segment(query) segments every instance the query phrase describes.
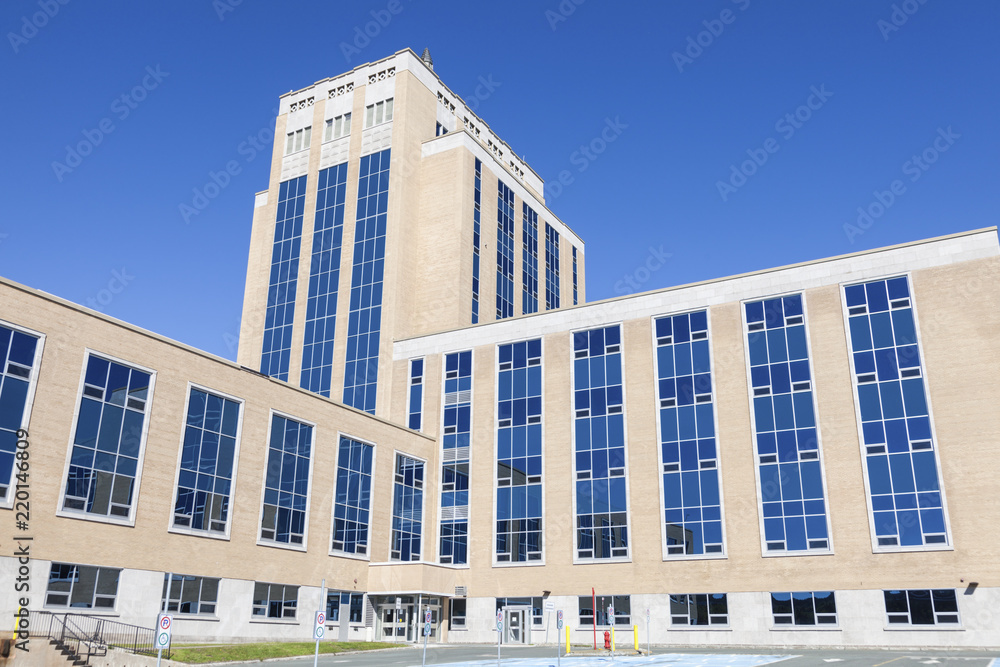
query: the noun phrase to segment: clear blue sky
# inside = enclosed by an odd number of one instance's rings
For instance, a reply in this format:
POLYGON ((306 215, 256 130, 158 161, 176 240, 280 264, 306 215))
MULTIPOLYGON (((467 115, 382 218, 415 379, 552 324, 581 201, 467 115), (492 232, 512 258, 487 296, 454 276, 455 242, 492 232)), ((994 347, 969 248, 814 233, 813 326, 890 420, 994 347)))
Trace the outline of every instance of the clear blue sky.
MULTIPOLYGON (((990 0, 840 0, 833 2, 730 0, 627 3, 594 0, 486 3, 399 0, 401 11, 388 13, 389 1, 281 3, 246 0, 162 2, 7 0, 0 5, 4 212, 0 220, 0 274, 220 355, 235 358, 254 193, 267 187, 268 156, 239 152, 242 141, 272 126, 278 95, 406 48, 431 48, 436 70, 547 181, 572 178, 549 206, 586 240, 590 301, 632 291, 624 277, 645 290, 995 225, 1000 204, 999 50, 1000 4, 990 0), (178 209, 232 159, 242 171, 187 225, 178 209), (374 12, 387 22, 368 43, 354 41, 374 12), (590 158, 579 150, 598 138, 609 121, 618 124, 613 143, 594 142, 590 158), (67 147, 94 142, 90 155, 67 162, 67 147), (657 270, 646 273, 651 248, 671 255, 657 270), (858 225, 858 207, 880 214, 858 225), (142 84, 137 100, 120 98, 142 84), (753 173, 742 181, 731 168, 753 173)), ((0 318, 18 319, 0 304, 0 318)))

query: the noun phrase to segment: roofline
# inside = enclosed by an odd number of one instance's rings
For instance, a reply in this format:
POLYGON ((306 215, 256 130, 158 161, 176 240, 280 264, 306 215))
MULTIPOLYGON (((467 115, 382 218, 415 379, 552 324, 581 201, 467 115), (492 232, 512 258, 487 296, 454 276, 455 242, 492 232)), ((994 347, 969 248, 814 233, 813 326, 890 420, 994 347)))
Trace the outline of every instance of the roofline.
POLYGON ((643 292, 605 299, 543 312, 515 316, 510 318, 452 329, 445 329, 394 341, 397 345, 403 343, 465 330, 470 330, 493 326, 498 324, 549 316, 559 312, 564 312, 625 301, 658 294, 664 294, 708 285, 733 281, 811 266, 815 266, 848 259, 875 255, 898 250, 943 242, 948 240, 991 233, 997 234, 998 226, 992 226, 972 230, 839 255, 832 256, 717 278, 650 290, 643 292))
POLYGON ((345 404, 286 382, 264 375, 253 369, 245 367, 235 362, 110 316, 41 290, 24 285, 0 275, 0 285, 4 286, 47 301, 131 332, 229 367, 235 370, 251 373, 283 387, 317 399, 329 402, 343 408, 393 427, 422 436, 431 441, 437 440, 421 432, 414 431, 401 424, 379 417, 345 404))

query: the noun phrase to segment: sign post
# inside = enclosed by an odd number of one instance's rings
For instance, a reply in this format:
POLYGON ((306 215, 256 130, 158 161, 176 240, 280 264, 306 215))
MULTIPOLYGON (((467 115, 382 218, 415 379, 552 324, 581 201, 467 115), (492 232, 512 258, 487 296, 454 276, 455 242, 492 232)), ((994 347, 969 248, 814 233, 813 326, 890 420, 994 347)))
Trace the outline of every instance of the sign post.
POLYGON ((563 611, 558 609, 557 616, 557 664, 561 665, 561 650, 559 644, 559 639, 564 624, 563 617, 563 611))
POLYGON ((157 667, 159 667, 161 660, 163 648, 170 645, 172 630, 172 616, 166 614, 162 614, 158 617, 157 624, 156 635, 157 659, 157 667))
POLYGON ((424 647, 423 652, 422 665, 426 665, 426 654, 428 638, 431 633, 431 625, 432 613, 430 609, 425 610, 424 639, 424 647))
POLYGON ((646 613, 647 637, 647 655, 651 655, 650 644, 650 610, 647 606, 646 613))
MULTIPOLYGON (((318 659, 319 643, 325 634, 325 627, 326 617, 325 610, 315 611, 314 622, 313 637, 315 641, 314 660, 314 667, 318 667, 318 659)), ((325 577, 321 584, 321 597, 320 604, 324 605, 326 591, 325 586, 325 577)))
POLYGON ((503 620, 503 609, 497 611, 497 625, 498 639, 497 646, 498 652, 497 663, 499 667, 501 660, 500 648, 504 625, 503 620))

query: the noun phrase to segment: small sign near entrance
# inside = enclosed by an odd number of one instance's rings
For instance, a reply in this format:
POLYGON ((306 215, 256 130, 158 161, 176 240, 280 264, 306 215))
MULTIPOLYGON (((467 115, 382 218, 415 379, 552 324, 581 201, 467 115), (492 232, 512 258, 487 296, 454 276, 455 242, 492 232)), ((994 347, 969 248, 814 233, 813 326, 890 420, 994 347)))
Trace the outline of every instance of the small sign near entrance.
POLYGON ((424 629, 424 633, 423 633, 425 637, 429 637, 431 634, 431 624, 428 620, 428 622, 425 622, 424 629))
POLYGON ((169 645, 172 632, 172 616, 163 614, 159 617, 157 622, 156 643, 157 648, 163 648, 169 645))
POLYGON ((432 622, 432 613, 430 609, 429 609, 425 611, 425 623, 429 623, 428 624, 432 622))
POLYGON ((544 609, 546 612, 555 610, 554 604, 554 601, 548 600, 546 600, 544 604, 544 609))
POLYGON ((401 609, 401 598, 397 597, 395 600, 395 608, 398 613, 401 609))
POLYGON ((646 610, 646 616, 647 624, 650 620, 650 610, 648 607, 646 610))
POLYGON ((324 611, 317 611, 315 615, 313 637, 316 641, 323 639, 325 635, 325 628, 326 616, 324 611))
POLYGON ((563 628, 563 610, 559 610, 557 613, 557 629, 560 630, 563 628))

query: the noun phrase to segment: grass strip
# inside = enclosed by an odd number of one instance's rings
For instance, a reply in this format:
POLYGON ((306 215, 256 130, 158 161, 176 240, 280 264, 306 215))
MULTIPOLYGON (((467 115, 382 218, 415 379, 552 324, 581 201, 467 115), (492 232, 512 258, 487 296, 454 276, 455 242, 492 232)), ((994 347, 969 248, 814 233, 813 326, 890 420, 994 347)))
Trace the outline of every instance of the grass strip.
MULTIPOLYGON (((192 664, 199 664, 219 662, 263 660, 273 658, 313 655, 315 648, 315 642, 269 642, 237 644, 224 646, 185 646, 172 649, 170 660, 192 664)), ((401 644, 374 642, 346 642, 324 641, 319 644, 319 653, 324 654, 333 654, 350 651, 361 651, 397 647, 401 644)))

